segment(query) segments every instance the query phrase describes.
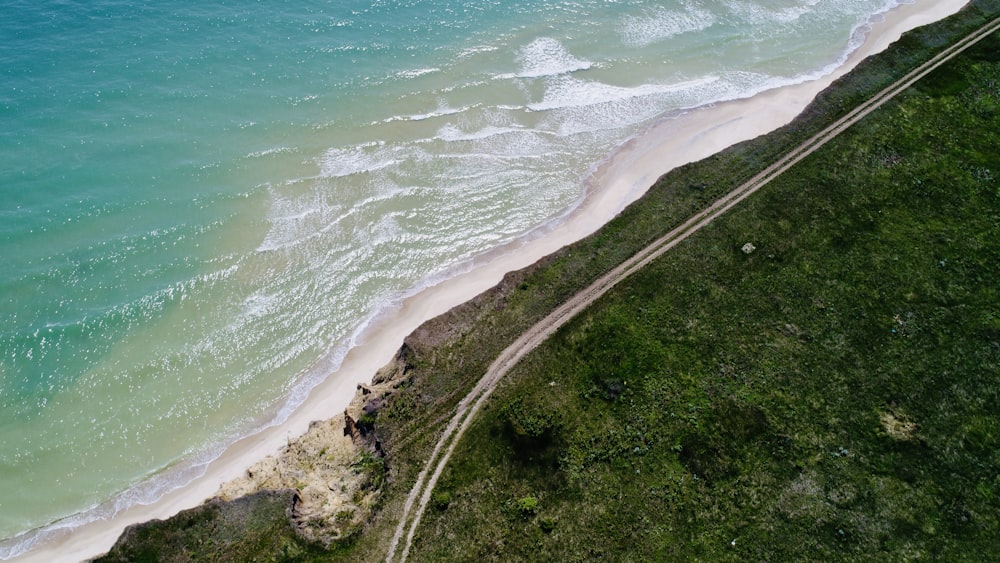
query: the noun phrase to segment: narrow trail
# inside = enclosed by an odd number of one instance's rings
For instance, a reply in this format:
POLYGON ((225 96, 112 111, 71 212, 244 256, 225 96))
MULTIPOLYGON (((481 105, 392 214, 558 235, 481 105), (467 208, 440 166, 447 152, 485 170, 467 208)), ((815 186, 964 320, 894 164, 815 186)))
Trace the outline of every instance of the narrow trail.
POLYGON ((572 297, 524 333, 501 353, 474 387, 459 403, 452 418, 442 434, 407 498, 386 558, 387 563, 406 560, 415 534, 436 484, 462 435, 502 378, 527 354, 536 348, 557 330, 620 282, 704 227, 854 124, 943 64, 1000 28, 999 17, 957 42, 906 75, 789 152, 764 170, 640 251, 572 297), (397 551, 404 532, 407 538, 397 559, 397 551))

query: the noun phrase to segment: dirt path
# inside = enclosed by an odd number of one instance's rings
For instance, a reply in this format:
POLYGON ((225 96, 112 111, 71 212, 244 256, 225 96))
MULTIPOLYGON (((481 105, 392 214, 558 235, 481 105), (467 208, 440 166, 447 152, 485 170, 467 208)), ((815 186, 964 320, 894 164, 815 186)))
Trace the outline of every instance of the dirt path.
POLYGON ((855 123, 906 89, 944 63, 1000 28, 1000 17, 956 43, 888 87, 794 149, 754 177, 718 200, 636 254, 571 298, 523 334, 500 354, 476 385, 458 404, 454 415, 445 429, 407 498, 386 559, 387 563, 395 561, 400 540, 406 532, 406 539, 397 561, 406 561, 412 541, 435 486, 462 435, 503 376, 527 354, 538 346, 563 325, 624 279, 681 242, 758 190, 855 123))

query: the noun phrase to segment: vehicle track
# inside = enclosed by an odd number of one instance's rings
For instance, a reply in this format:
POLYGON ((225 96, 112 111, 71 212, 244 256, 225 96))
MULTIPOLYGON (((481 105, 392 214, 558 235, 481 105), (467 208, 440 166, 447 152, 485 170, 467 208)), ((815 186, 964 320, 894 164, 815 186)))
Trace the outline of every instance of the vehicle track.
POLYGON ((406 499, 401 517, 388 551, 386 562, 393 563, 404 532, 406 539, 398 560, 402 562, 406 560, 415 534, 435 486, 462 435, 503 376, 527 354, 536 348, 563 325, 620 282, 698 231, 848 128, 946 62, 1000 28, 1000 18, 996 18, 957 42, 906 75, 798 146, 746 182, 722 197, 637 253, 572 297, 524 333, 501 353, 469 393, 459 402, 453 415, 406 499), (419 502, 413 511, 419 495, 419 502))

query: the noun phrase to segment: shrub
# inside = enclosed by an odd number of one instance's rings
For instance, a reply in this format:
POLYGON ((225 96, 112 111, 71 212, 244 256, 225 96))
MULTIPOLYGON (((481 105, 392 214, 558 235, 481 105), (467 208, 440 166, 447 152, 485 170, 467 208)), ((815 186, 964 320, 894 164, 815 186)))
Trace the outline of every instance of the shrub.
POLYGON ((532 516, 536 513, 538 505, 538 499, 530 495, 528 495, 516 501, 516 507, 518 511, 523 517, 528 518, 532 516))
POLYGON ((443 511, 447 509, 451 501, 451 494, 446 491, 443 491, 434 493, 433 498, 433 504, 436 509, 440 511, 443 511))
POLYGON ((557 413, 539 405, 532 401, 528 401, 518 398, 507 404, 502 411, 506 418, 510 429, 518 440, 528 445, 542 445, 548 443, 559 426, 557 413))

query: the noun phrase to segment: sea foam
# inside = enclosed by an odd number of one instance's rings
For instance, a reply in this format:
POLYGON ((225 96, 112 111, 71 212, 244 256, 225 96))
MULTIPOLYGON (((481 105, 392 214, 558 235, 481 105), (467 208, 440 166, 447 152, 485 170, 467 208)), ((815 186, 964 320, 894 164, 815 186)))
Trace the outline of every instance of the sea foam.
POLYGON ((673 10, 660 6, 651 9, 641 15, 633 16, 627 16, 623 19, 621 35, 623 43, 630 46, 642 47, 663 41, 680 34, 706 30, 715 23, 716 17, 710 12, 696 5, 687 4, 683 10, 673 10))
POLYGON ((588 69, 594 66, 592 62, 575 57, 567 51, 563 45, 557 39, 542 37, 535 40, 521 49, 518 58, 521 62, 523 68, 513 76, 521 78, 537 78, 562 74, 588 69))

